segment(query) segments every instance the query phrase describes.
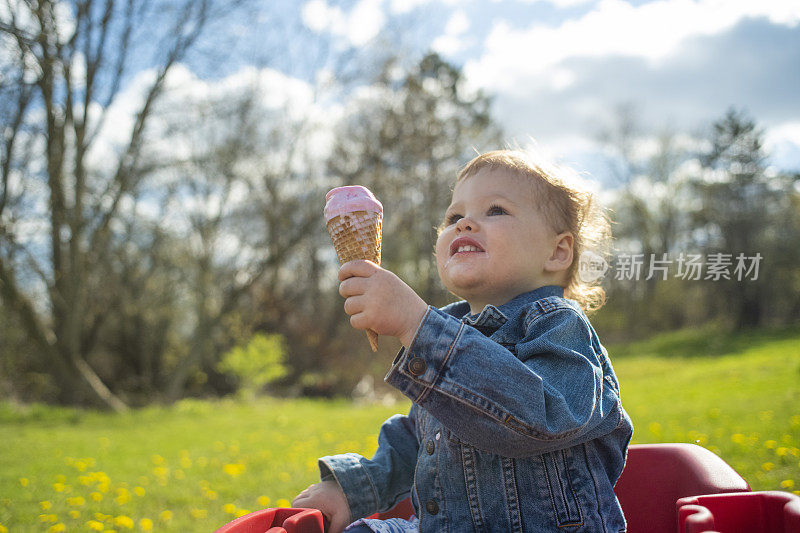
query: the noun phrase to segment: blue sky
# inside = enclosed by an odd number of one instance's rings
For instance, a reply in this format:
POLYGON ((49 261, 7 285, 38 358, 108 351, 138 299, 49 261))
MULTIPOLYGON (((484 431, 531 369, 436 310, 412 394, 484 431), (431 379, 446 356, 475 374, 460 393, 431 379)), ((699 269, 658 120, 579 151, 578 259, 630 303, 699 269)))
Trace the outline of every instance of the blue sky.
POLYGON ((359 45, 390 27, 413 23, 414 45, 439 51, 444 57, 462 66, 471 84, 495 95, 495 114, 513 140, 524 144, 531 138, 556 157, 591 166, 597 132, 609 123, 620 103, 635 106, 644 130, 698 133, 732 106, 745 111, 764 128, 773 163, 782 169, 800 171, 800 3, 783 0, 605 0, 597 1, 575 0, 361 0, 334 6, 324 0, 309 0, 299 9, 303 22, 314 31, 359 45))
POLYGON ((603 173, 603 153, 596 136, 612 122, 621 103, 635 107, 643 131, 655 135, 665 130, 697 136, 731 106, 745 111, 763 127, 772 163, 781 170, 800 172, 800 2, 781 0, 264 0, 253 3, 243 15, 212 25, 211 36, 188 61, 179 77, 187 84, 230 86, 246 67, 271 71, 270 90, 295 92, 296 82, 311 83, 319 65, 313 58, 322 48, 366 50, 385 40, 412 57, 432 49, 462 68, 470 85, 494 95, 494 113, 511 142, 525 146, 533 139, 544 153, 596 175, 603 173), (278 87, 275 73, 285 76, 285 88, 278 87), (204 61, 218 53, 223 61, 204 61))

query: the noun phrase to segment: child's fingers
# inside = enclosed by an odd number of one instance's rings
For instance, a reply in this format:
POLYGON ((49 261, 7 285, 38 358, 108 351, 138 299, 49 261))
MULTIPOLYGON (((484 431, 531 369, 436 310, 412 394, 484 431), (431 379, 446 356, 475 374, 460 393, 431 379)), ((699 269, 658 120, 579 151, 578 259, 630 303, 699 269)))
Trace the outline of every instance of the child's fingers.
POLYGON ((365 306, 364 298, 361 296, 351 296, 346 299, 344 305, 344 309, 347 314, 352 316, 356 314, 360 313, 364 310, 365 306))
POLYGON ((360 277, 351 277, 341 282, 339 288, 339 293, 342 297, 347 298, 363 294, 366 292, 368 282, 366 278, 360 277))
POLYGON ((338 278, 339 277, 340 282, 352 277, 368 277, 374 273, 379 267, 373 262, 366 260, 355 260, 346 263, 340 267, 338 278))
POLYGON ((358 312, 351 314, 349 320, 351 325, 354 329, 363 330, 370 328, 369 316, 363 312, 358 312))

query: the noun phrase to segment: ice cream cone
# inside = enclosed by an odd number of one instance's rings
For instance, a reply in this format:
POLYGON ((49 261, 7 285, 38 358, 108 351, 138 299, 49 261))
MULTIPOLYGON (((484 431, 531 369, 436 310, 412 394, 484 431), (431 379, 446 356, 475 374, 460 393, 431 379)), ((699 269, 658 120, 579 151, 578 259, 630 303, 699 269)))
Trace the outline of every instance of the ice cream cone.
MULTIPOLYGON (((333 242, 340 264, 359 259, 365 259, 380 265, 381 259, 382 215, 382 207, 364 187, 333 189, 328 195, 328 203, 326 207, 326 223, 329 234, 333 242), (331 200, 332 194, 343 189, 349 189, 350 202, 337 209, 332 204, 331 200), (369 194, 369 201, 365 202, 360 196, 357 201, 352 198, 353 193, 369 194)), ((378 344, 378 334, 371 330, 366 331, 372 350, 377 352, 378 344)))

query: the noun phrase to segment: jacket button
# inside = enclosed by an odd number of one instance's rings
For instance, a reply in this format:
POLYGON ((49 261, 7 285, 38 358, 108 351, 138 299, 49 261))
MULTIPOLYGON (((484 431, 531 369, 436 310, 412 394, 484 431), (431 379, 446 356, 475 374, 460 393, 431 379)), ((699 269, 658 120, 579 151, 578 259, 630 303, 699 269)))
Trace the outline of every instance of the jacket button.
POLYGON ((432 440, 428 440, 426 446, 426 450, 429 455, 433 454, 435 450, 435 444, 432 440))
POLYGON ((428 500, 426 504, 426 509, 430 515, 435 515, 439 512, 439 507, 436 501, 434 500, 428 500))
POLYGON ((424 373, 427 367, 426 363, 421 357, 415 357, 410 360, 408 368, 411 374, 415 376, 418 376, 424 373))

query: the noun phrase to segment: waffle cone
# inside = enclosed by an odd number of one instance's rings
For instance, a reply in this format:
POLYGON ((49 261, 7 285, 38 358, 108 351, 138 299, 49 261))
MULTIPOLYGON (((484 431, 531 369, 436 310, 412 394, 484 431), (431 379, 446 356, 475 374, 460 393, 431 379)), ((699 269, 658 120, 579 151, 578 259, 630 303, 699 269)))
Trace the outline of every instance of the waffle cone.
MULTIPOLYGON (((356 211, 337 216, 328 221, 327 228, 334 245, 340 265, 353 260, 363 259, 368 260, 380 265, 381 259, 382 213, 363 211, 356 211)), ((377 351, 377 340, 378 336, 373 330, 367 330, 366 333, 373 351, 377 351)))

